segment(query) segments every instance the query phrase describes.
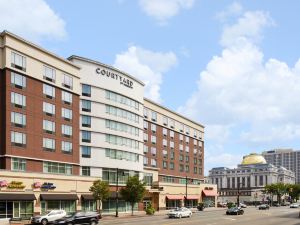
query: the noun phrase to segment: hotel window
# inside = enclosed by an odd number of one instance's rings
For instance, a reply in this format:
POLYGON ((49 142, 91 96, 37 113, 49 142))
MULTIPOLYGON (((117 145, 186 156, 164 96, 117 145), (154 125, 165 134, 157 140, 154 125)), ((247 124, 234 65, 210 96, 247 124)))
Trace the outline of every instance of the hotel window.
POLYGON ((165 139, 163 139, 163 146, 166 147, 167 145, 167 140, 165 139))
POLYGON ((194 140, 193 143, 194 141, 194 146, 197 146, 197 140, 195 138, 194 140))
POLYGON ((151 153, 153 156, 157 156, 156 155, 157 152, 155 147, 151 147, 151 153))
POLYGON ((185 130, 187 135, 189 135, 190 131, 190 128, 187 126, 185 126, 185 130))
POLYGON ((82 84, 82 95, 84 96, 91 97, 91 85, 82 84))
POLYGON ((44 66, 44 74, 43 78, 48 81, 55 82, 56 77, 56 73, 55 69, 51 68, 47 66, 44 66))
POLYGON ((189 156, 185 156, 185 161, 188 162, 189 162, 189 156))
POLYGON ((138 102, 127 97, 110 91, 106 90, 105 93, 106 91, 106 98, 113 101, 117 102, 124 105, 128 106, 137 110, 139 110, 139 102, 138 102))
POLYGON ((144 141, 147 142, 148 140, 148 134, 146 133, 144 133, 144 141))
POLYGON ((26 171, 26 161, 25 159, 17 158, 12 158, 11 165, 11 169, 14 171, 26 171))
POLYGON ((197 174, 198 168, 196 167, 194 167, 194 174, 197 174))
POLYGON ((163 161, 163 168, 166 169, 167 169, 167 162, 165 161, 163 161))
POLYGON ((55 105, 45 102, 43 102, 43 112, 47 114, 45 115, 51 116, 55 115, 55 105))
POLYGON ((151 124, 151 130, 154 134, 156 131, 156 125, 155 124, 151 124))
POLYGON ((139 115, 138 115, 134 113, 128 112, 130 111, 125 110, 115 107, 107 105, 106 106, 106 113, 122 118, 124 118, 128 120, 133 121, 137 123, 139 123, 139 115))
POLYGON ((72 120, 72 110, 64 108, 62 108, 62 118, 68 121, 72 120))
POLYGON ((179 169, 180 172, 184 172, 184 165, 180 164, 179 169))
POLYGON ((189 137, 187 135, 185 138, 186 143, 189 143, 189 137))
POLYGON ((45 173, 62 174, 68 175, 72 175, 72 165, 67 164, 63 163, 49 162, 44 162, 43 165, 43 172, 45 173))
POLYGON ((89 143, 91 142, 91 132, 89 131, 81 131, 82 135, 82 142, 86 142, 89 143))
POLYGON ((91 125, 91 117, 90 116, 82 115, 81 117, 82 127, 89 127, 90 129, 91 125))
POLYGON ((135 140, 119 136, 114 135, 106 134, 106 142, 110 143, 111 144, 122 146, 126 146, 126 147, 138 149, 139 147, 139 142, 135 140))
POLYGON ((180 141, 183 141, 183 135, 181 133, 179 136, 180 141))
POLYGON ((197 130, 194 130, 194 136, 196 139, 197 135, 197 130))
POLYGON ((199 150, 195 149, 193 151, 194 155, 197 155, 197 151, 199 150))
POLYGON ((26 125, 26 115, 22 114, 21 113, 11 112, 11 122, 13 126, 18 127, 25 127, 26 125))
POLYGON ((187 164, 185 167, 185 171, 188 172, 189 172, 189 166, 187 164))
POLYGON ((170 164, 169 168, 172 170, 174 170, 174 162, 170 162, 170 164))
POLYGON ((21 147, 25 147, 26 145, 26 134, 25 134, 18 132, 11 131, 11 141, 12 145, 21 147))
POLYGON ((72 144, 73 143, 69 142, 62 141, 62 152, 70 154, 71 152, 72 154, 72 144))
POLYGON ((55 151, 55 141, 54 139, 44 138, 43 139, 43 149, 47 151, 55 151))
POLYGON ((151 120, 153 121, 157 121, 157 113, 153 111, 151 113, 151 120))
POLYGON ((11 66, 14 68, 21 70, 26 71, 26 57, 23 56, 14 52, 11 52, 11 66))
POLYGON ((81 156, 84 158, 91 158, 91 147, 89 146, 81 146, 81 156))
POLYGON ((12 84, 17 88, 22 89, 26 87, 26 77, 22 75, 12 72, 11 73, 11 84, 12 84))
POLYGON ((170 145, 171 149, 174 149, 174 142, 172 141, 170 141, 170 145))
POLYGON ((163 150, 162 153, 163 151, 163 156, 164 158, 168 158, 168 154, 167 150, 163 150))
POLYGON ((171 151, 170 154, 170 159, 173 160, 174 160, 175 156, 174 158, 175 154, 174 151, 171 151))
POLYGON ((50 133, 51 134, 55 133, 55 122, 46 120, 43 120, 43 129, 46 133, 50 133))
POLYGON ((184 161, 184 157, 181 153, 179 156, 179 161, 184 161))
POLYGON ((156 136, 151 135, 151 142, 154 144, 156 144, 156 136))
POLYGON ((63 125, 65 124, 61 125, 61 132, 63 136, 67 137, 71 137, 72 135, 72 127, 67 125, 63 125))
POLYGON ((189 152, 189 146, 186 146, 185 149, 186 152, 189 152))
POLYGON ((198 147, 202 147, 202 141, 199 141, 198 145, 200 146, 198 147))
POLYGON ((89 112, 91 112, 91 101, 85 100, 81 100, 82 107, 82 111, 89 112))
POLYGON ((166 136, 167 136, 167 129, 165 128, 163 128, 163 135, 166 136))
POLYGON ((194 158, 194 164, 197 165, 197 158, 194 158))
POLYGON ((67 88, 72 89, 73 87, 73 78, 71 76, 64 74, 63 77, 63 81, 62 85, 67 88))
POLYGON ((148 109, 146 108, 145 107, 143 111, 144 113, 144 117, 147 118, 148 118, 148 109))
POLYGON ((90 176, 90 167, 84 166, 82 168, 82 176, 90 176))
POLYGON ((128 152, 120 150, 110 149, 105 149, 105 156, 110 158, 111 159, 124 160, 128 161, 137 162, 139 161, 139 155, 135 153, 128 152))
POLYGON ((167 126, 168 124, 168 118, 165 116, 163 116, 163 125, 167 126))
POLYGON ((179 123, 179 128, 180 132, 183 132, 184 130, 184 125, 181 123, 179 123))
POLYGON ((64 103, 69 105, 72 104, 72 94, 68 92, 64 91, 62 91, 62 100, 64 103))
POLYGON ((14 106, 18 108, 22 108, 26 107, 26 96, 13 92, 11 92, 11 102, 14 106))
POLYGON ((173 119, 169 119, 170 127, 174 129, 175 127, 175 121, 173 119))
POLYGON ((148 128, 148 122, 146 121, 144 121, 144 129, 147 130, 148 128))
POLYGON ((148 158, 146 157, 143 158, 143 163, 144 165, 148 165, 148 158))
POLYGON ((174 131, 171 130, 170 132, 170 136, 173 140, 174 136, 174 131))
POLYGON ((155 159, 151 159, 151 166, 153 167, 157 167, 157 160, 155 159))
POLYGON ((151 173, 144 173, 143 181, 145 182, 146 186, 151 186, 153 182, 153 174, 151 173))
POLYGON ((144 151, 143 149, 144 154, 148 153, 149 149, 149 147, 145 145, 144 146, 144 151))
POLYGON ((55 98, 55 88, 49 85, 45 84, 43 84, 43 93, 46 97, 51 99, 54 98, 55 98))
POLYGON ((201 176, 202 172, 202 168, 199 168, 199 173, 201 176))

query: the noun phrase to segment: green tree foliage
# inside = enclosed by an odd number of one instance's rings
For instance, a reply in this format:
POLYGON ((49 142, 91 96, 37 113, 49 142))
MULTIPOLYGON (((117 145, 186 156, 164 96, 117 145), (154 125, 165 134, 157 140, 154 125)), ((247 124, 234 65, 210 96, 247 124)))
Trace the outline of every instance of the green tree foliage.
POLYGON ((289 194, 293 200, 297 200, 299 199, 300 189, 300 185, 298 184, 288 184, 278 183, 274 183, 272 184, 266 185, 264 189, 264 192, 270 194, 272 203, 273 201, 273 196, 276 194, 278 203, 281 203, 281 197, 285 194, 289 194))
POLYGON ((91 193, 92 191, 93 196, 96 201, 96 206, 97 210, 100 214, 101 217, 101 210, 100 212, 101 205, 103 201, 109 198, 110 194, 109 186, 108 182, 99 180, 95 180, 89 190, 91 193))
POLYGON ((131 206, 132 214, 133 216, 133 212, 134 204, 140 202, 143 198, 146 192, 145 183, 139 180, 138 176, 132 176, 134 177, 129 177, 127 181, 126 186, 120 190, 120 193, 122 197, 125 201, 129 202, 131 206))

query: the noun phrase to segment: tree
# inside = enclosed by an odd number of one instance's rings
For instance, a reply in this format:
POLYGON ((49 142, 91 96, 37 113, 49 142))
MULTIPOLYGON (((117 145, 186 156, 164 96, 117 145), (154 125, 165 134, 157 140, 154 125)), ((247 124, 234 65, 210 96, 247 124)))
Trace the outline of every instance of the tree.
POLYGON ((101 218, 101 210, 100 210, 102 202, 107 199, 109 198, 110 194, 109 186, 108 182, 105 181, 101 181, 100 179, 94 181, 92 186, 90 187, 89 191, 92 192, 93 196, 96 201, 96 207, 98 212, 99 212, 101 218))
POLYGON ((298 184, 288 184, 287 186, 287 190, 289 194, 289 195, 293 201, 296 200, 296 201, 299 200, 300 189, 300 185, 298 184))
POLYGON ((132 176, 134 177, 129 177, 127 181, 126 186, 120 190, 120 193, 122 197, 125 201, 129 202, 131 206, 132 214, 133 216, 133 212, 134 204, 141 201, 143 198, 146 192, 145 183, 139 180, 138 176, 132 176))

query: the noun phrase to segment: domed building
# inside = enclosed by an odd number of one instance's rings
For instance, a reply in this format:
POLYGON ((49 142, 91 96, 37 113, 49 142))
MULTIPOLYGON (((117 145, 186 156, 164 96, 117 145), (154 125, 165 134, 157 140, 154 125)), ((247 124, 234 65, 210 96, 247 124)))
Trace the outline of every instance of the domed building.
POLYGON ((255 153, 252 153, 243 157, 241 164, 237 165, 237 168, 231 169, 226 167, 222 167, 212 168, 209 172, 209 181, 214 184, 217 184, 219 197, 218 200, 220 202, 237 202, 237 196, 239 195, 240 202, 262 202, 267 201, 268 197, 267 195, 263 194, 262 190, 264 189, 265 185, 275 183, 295 183, 295 173, 282 167, 277 167, 271 164, 268 164, 263 156, 255 153))

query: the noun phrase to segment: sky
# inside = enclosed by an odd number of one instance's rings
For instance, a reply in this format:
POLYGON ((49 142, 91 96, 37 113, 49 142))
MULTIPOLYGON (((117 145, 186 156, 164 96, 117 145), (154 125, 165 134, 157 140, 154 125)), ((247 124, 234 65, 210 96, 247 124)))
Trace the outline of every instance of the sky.
POLYGON ((266 0, 238 1, 220 0, 42 0, 0 0, 0 30, 9 30, 65 58, 71 55, 77 55, 93 59, 116 67, 142 80, 145 84, 145 96, 198 122, 205 126, 205 175, 214 166, 236 167, 241 161, 243 156, 250 153, 279 148, 287 148, 300 149, 300 44, 299 13, 300 1, 266 0))

